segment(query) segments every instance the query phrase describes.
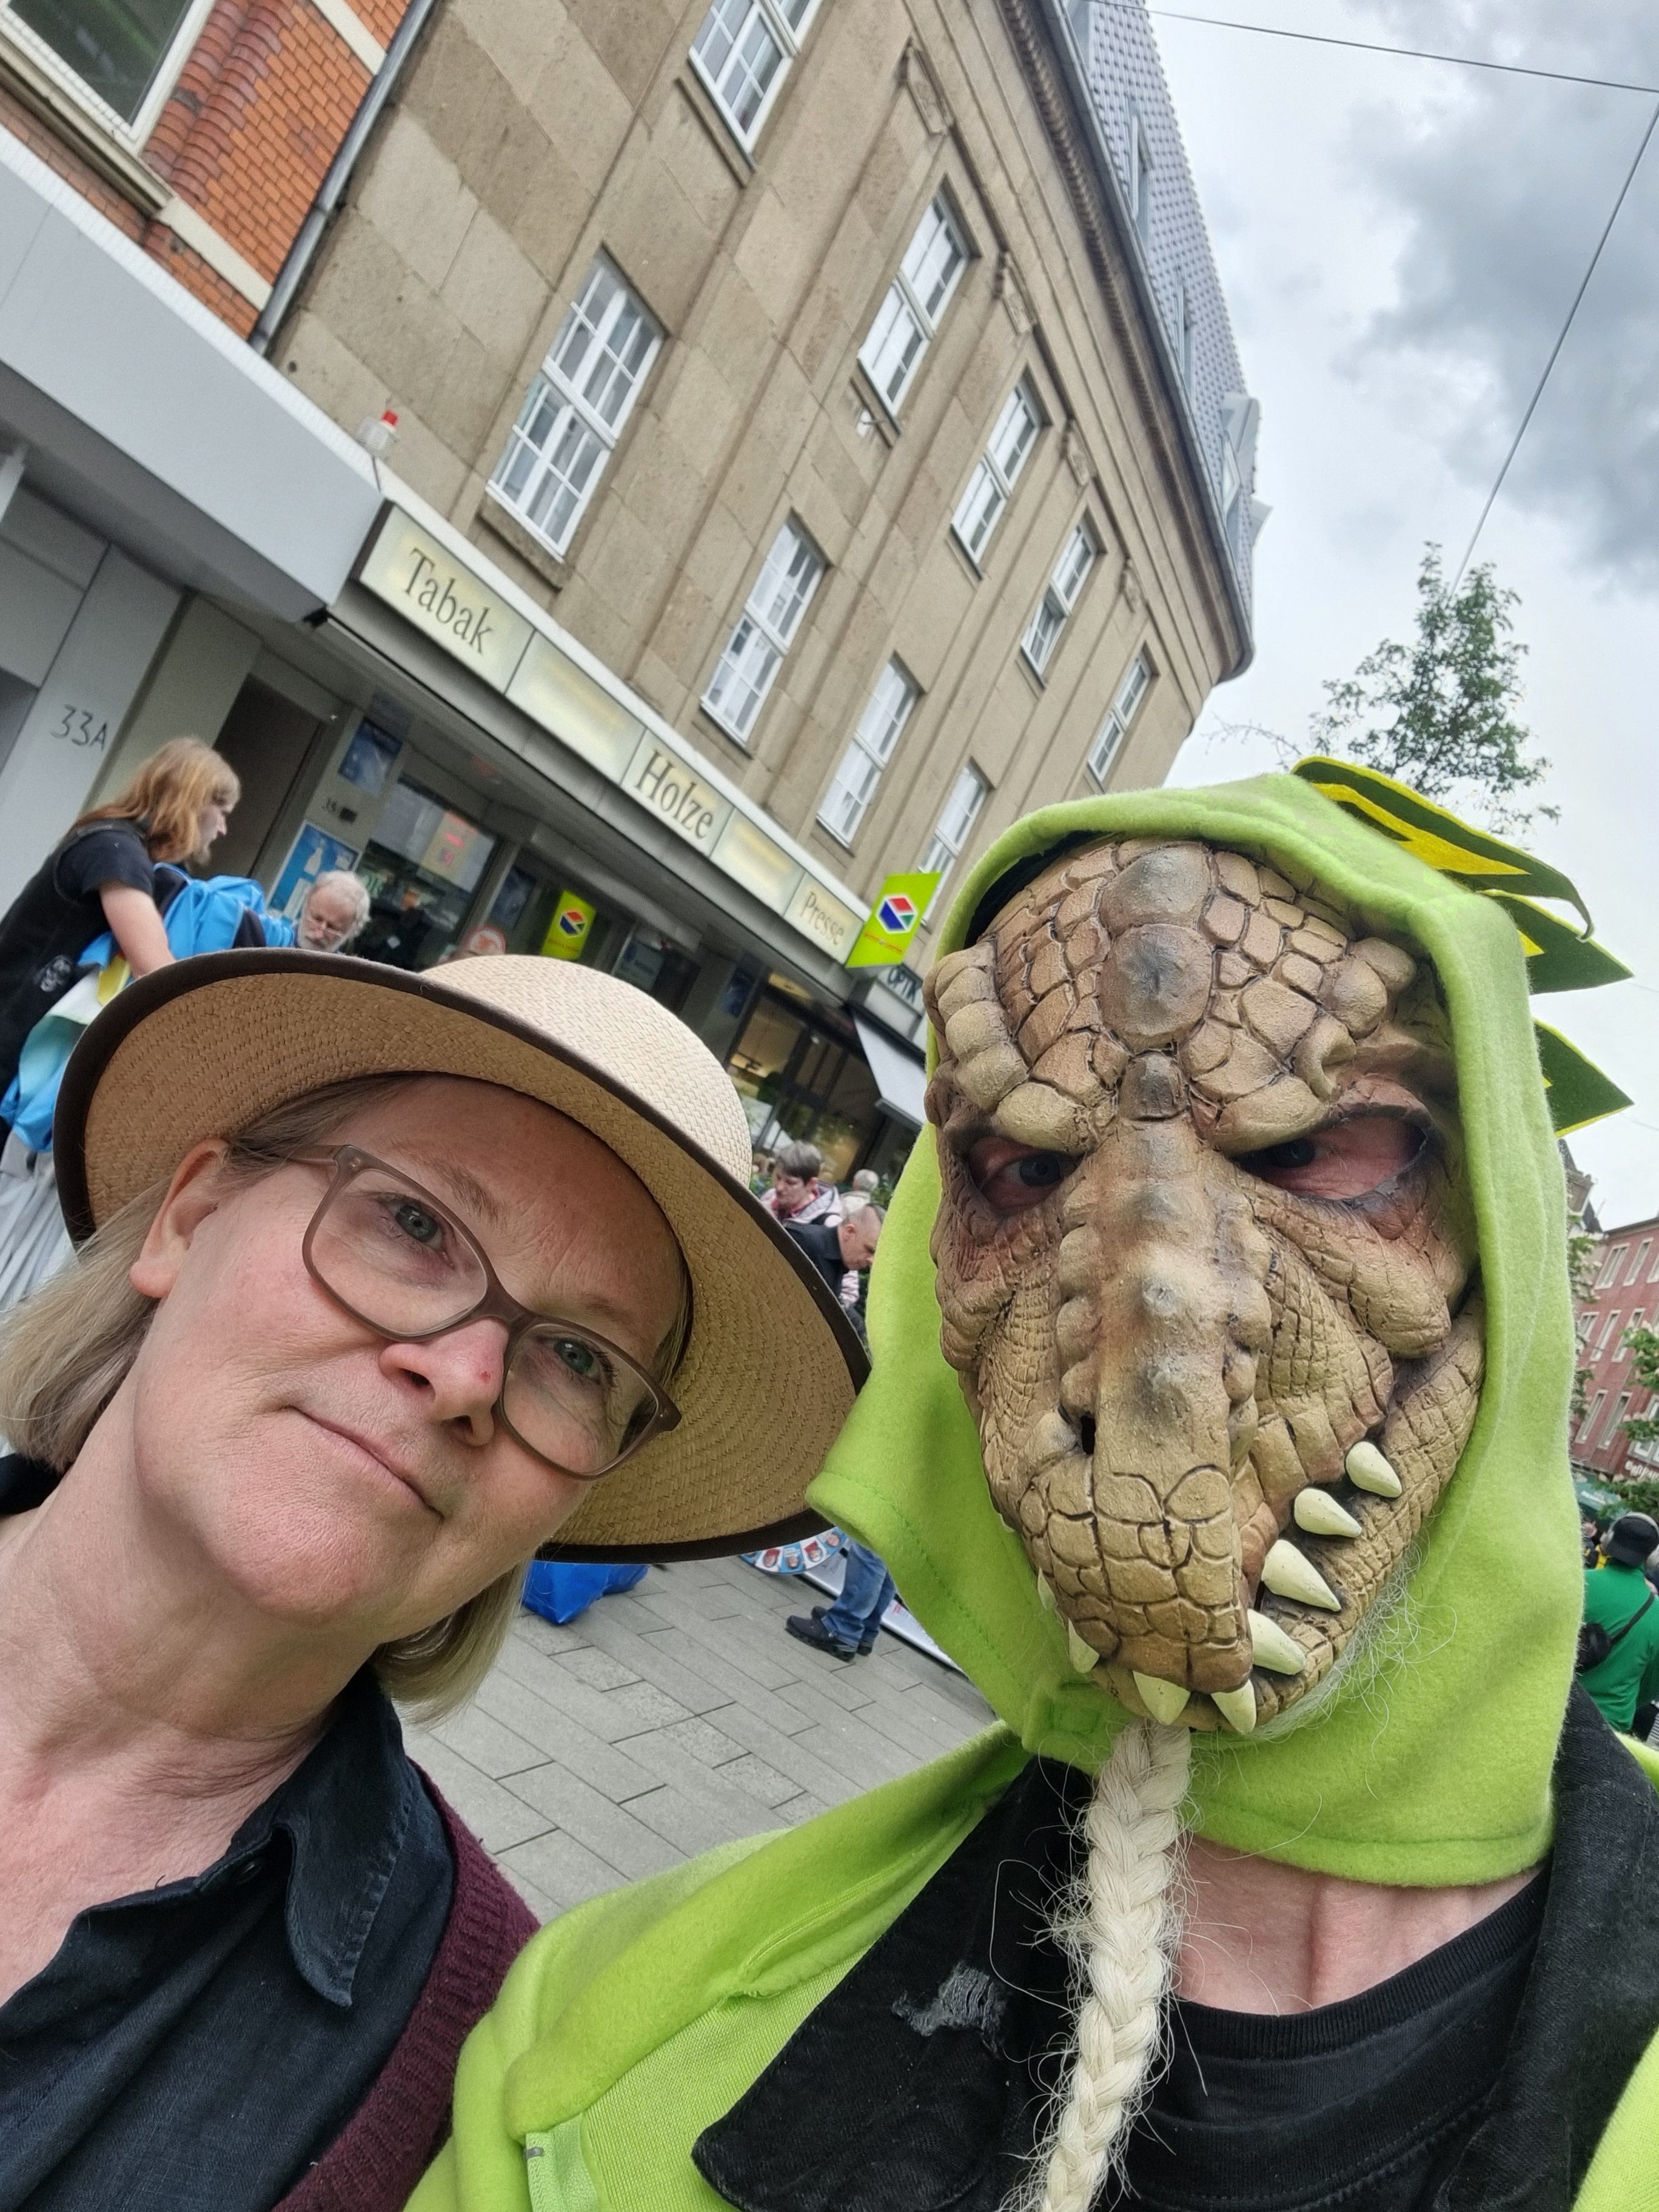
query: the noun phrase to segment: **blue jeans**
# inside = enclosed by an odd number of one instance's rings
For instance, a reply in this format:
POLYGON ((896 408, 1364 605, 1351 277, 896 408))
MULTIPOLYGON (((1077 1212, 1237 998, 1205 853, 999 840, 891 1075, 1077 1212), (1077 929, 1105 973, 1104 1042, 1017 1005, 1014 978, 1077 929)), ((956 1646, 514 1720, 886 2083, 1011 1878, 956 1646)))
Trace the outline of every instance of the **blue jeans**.
POLYGON ((841 1595, 822 1618, 821 1627, 839 1644, 855 1647, 874 1641, 887 1607, 895 1594, 894 1580, 879 1554, 849 1539, 845 1546, 846 1575, 841 1595))

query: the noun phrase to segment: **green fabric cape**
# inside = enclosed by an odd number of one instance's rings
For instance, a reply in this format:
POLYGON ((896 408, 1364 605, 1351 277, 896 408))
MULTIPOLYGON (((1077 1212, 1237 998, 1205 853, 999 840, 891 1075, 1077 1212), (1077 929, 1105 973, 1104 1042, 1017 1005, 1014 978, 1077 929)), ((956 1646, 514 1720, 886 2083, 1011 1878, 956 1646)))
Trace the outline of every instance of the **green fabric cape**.
MULTIPOLYGON (((1092 1681, 1076 1677, 1020 1547, 990 1505, 972 1422, 942 1356, 927 1240, 939 1187, 931 1133, 923 1133, 891 1209, 870 1292, 874 1372, 811 1495, 822 1510, 882 1550, 915 1613, 978 1683, 1006 1723, 931 1765, 784 1835, 734 1847, 568 1915, 532 1942, 462 2056, 453 2139, 413 2199, 414 2212, 716 2212, 720 2202, 690 2163, 695 2137, 735 2102, 822 1996, 894 1919, 1035 1749, 1095 1768, 1124 1717, 1092 1681)), ((1011 830, 963 884, 939 951, 955 950, 986 891, 1017 863, 1073 836, 1196 837, 1255 855, 1432 959, 1451 1012, 1487 1307, 1486 1376, 1476 1429, 1428 1529, 1397 1662, 1351 1680, 1322 1714, 1278 1741, 1200 1739, 1194 1751, 1198 1824, 1209 1837, 1317 1869, 1388 1884, 1466 1884, 1495 1879, 1537 1862, 1550 1844, 1550 1766, 1571 1681, 1581 1579, 1565 1439, 1572 1352, 1562 1176, 1537 1062, 1519 939, 1502 908, 1443 878, 1294 779, 1274 776, 1206 791, 1133 793, 1048 810, 1011 830)), ((1577 2212, 1659 2207, 1650 2140, 1659 2110, 1659 2057, 1650 2052, 1602 2142, 1577 2212)))

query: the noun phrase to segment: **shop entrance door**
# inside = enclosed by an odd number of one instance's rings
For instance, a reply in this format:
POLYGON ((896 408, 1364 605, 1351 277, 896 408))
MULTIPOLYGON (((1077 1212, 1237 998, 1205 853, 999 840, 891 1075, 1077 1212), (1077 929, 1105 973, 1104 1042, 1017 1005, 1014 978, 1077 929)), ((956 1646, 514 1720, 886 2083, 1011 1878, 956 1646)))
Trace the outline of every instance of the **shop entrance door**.
POLYGON ((740 1096, 757 1148, 769 1150, 787 1139, 804 1139, 818 1146, 824 1155, 826 1174, 837 1182, 848 1177, 876 1127, 878 1112, 876 1083, 854 1040, 836 1034, 824 1013, 797 1004, 774 988, 763 990, 728 1061, 728 1070, 740 1096))
POLYGON ((262 684, 250 679, 243 684, 216 741, 216 750, 229 763, 241 781, 242 795, 232 814, 226 836, 213 848, 210 864, 212 873, 253 876, 263 849, 299 780, 323 726, 312 714, 262 684))

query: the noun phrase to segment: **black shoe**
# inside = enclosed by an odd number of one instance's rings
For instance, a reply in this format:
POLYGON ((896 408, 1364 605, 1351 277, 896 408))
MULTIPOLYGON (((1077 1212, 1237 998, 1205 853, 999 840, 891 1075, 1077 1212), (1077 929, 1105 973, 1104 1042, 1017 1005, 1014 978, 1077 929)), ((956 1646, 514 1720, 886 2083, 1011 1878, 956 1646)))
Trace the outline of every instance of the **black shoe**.
POLYGON ((840 1660, 850 1662, 859 1655, 855 1647, 844 1645, 824 1630, 818 1618, 805 1616, 789 1616, 785 1622, 787 1632, 798 1640, 840 1660))
MULTIPOLYGON (((857 1656, 870 1656, 875 1648, 875 1640, 873 1637, 869 1642, 861 1642, 857 1647, 857 1656)), ((820 1623, 830 1608, 825 1606, 816 1606, 811 1608, 811 1619, 820 1623)))

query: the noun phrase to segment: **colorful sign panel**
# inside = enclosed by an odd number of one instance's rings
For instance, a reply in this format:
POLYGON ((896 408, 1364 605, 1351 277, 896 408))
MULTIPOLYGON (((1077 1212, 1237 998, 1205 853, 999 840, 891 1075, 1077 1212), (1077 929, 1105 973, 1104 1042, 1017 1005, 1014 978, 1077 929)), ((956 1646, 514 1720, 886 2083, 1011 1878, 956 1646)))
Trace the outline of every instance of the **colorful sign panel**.
POLYGON ((579 958, 586 943, 597 910, 592 904, 566 887, 560 889, 555 910, 541 949, 544 956, 568 960, 579 958))
POLYGON ((845 963, 848 968, 892 966, 902 963, 942 876, 939 872, 911 872, 888 876, 845 963))

